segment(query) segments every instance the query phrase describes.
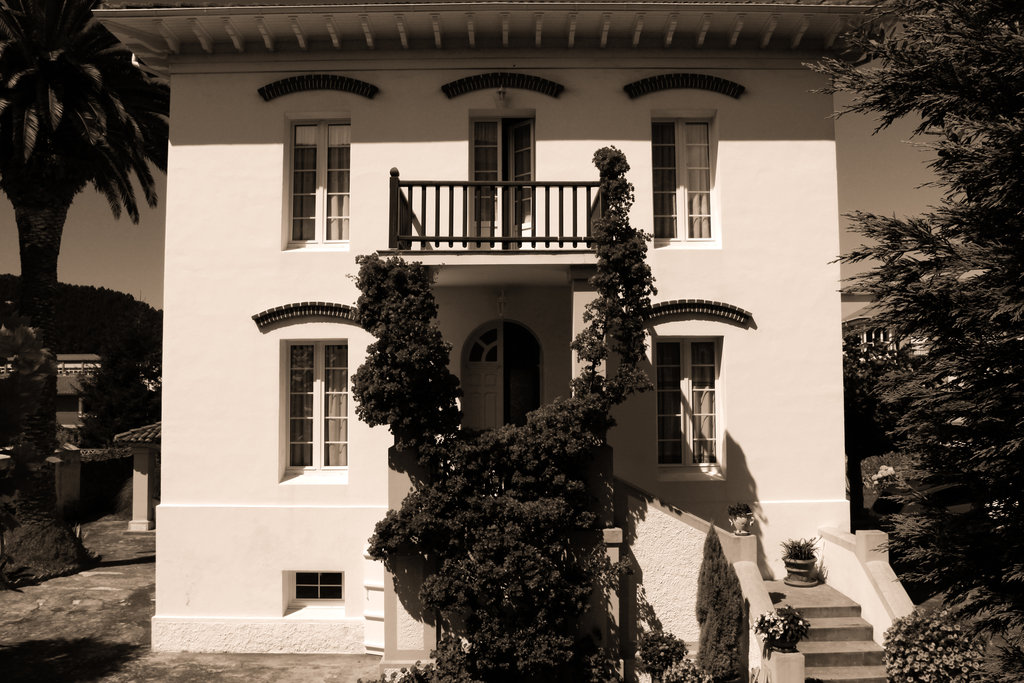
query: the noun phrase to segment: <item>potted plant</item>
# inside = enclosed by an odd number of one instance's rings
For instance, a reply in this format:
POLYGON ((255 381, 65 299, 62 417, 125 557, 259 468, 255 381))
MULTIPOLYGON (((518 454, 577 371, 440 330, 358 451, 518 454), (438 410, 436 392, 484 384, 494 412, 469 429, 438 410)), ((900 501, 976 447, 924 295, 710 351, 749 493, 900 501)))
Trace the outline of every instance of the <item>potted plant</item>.
POLYGON ((815 547, 816 539, 789 539, 781 543, 783 549, 782 558, 787 570, 787 576, 784 580, 785 584, 796 587, 807 587, 816 585, 818 581, 814 574, 814 567, 816 560, 816 551, 815 547))
POLYGON ((763 654, 768 659, 772 651, 787 652, 795 652, 797 643, 808 634, 810 623, 802 617, 798 611, 790 606, 784 605, 775 610, 763 613, 757 617, 754 627, 755 633, 763 636, 763 654))
POLYGON ((736 535, 750 535, 749 528, 753 521, 753 513, 749 505, 745 503, 734 503, 728 507, 728 513, 730 522, 736 535))

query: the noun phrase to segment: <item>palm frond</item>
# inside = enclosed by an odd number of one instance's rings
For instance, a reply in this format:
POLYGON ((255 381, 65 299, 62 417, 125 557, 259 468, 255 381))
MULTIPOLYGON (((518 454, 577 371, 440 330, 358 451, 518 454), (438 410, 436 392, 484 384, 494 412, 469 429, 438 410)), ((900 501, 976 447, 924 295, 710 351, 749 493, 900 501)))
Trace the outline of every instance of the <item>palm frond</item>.
POLYGON ((123 210, 136 222, 139 214, 133 186, 137 183, 150 206, 157 201, 151 166, 166 169, 168 89, 133 64, 131 53, 103 26, 91 18, 97 0, 5 0, 0 6, 0 114, 0 188, 9 195, 20 191, 37 195, 50 187, 72 194, 91 183, 108 201, 116 217, 123 210))
POLYGON ((38 114, 34 106, 26 109, 23 119, 23 130, 22 135, 25 161, 29 158, 34 150, 39 129, 38 114))
POLYGON ((49 120, 51 130, 57 130, 63 117, 63 104, 55 89, 51 85, 48 89, 49 108, 48 106, 49 120))

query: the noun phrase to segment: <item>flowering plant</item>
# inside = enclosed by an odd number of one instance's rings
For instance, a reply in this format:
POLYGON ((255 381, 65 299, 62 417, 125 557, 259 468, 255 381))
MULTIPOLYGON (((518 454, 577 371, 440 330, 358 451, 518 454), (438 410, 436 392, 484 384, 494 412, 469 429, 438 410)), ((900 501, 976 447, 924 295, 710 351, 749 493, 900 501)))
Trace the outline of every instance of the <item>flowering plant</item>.
POLYGON ((686 659, 682 659, 666 669, 662 677, 662 683, 713 683, 714 680, 712 676, 698 667, 692 660, 686 659))
POLYGON ((921 681, 942 681, 946 683, 967 683, 978 680, 984 665, 984 643, 964 630, 951 614, 945 611, 937 613, 926 613, 916 610, 910 614, 894 621, 891 627, 885 632, 884 659, 888 680, 894 683, 915 683, 921 681))
POLYGON ((774 611, 765 612, 757 616, 754 627, 755 632, 764 636, 764 653, 767 658, 772 651, 791 651, 797 642, 806 636, 810 626, 809 622, 801 616, 797 610, 785 604, 774 611))
POLYGON ((881 465, 876 473, 871 478, 872 486, 877 489, 885 488, 896 484, 898 479, 895 469, 889 465, 881 465))

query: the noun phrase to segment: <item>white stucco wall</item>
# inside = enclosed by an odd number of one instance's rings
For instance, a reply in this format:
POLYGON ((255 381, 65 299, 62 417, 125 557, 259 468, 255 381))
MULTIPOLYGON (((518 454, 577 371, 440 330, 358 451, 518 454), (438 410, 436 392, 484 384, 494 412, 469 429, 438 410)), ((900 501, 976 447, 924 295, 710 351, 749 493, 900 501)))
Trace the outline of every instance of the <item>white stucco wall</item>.
MULTIPOLYGON (((829 98, 809 92, 823 83, 793 59, 732 57, 715 62, 704 56, 582 51, 556 59, 537 52, 398 54, 383 52, 342 62, 332 57, 182 57, 172 62, 172 103, 166 237, 162 504, 158 512, 158 581, 154 644, 163 649, 244 649, 264 638, 241 623, 290 634, 298 627, 286 618, 281 578, 284 571, 343 569, 350 598, 363 583, 363 546, 387 506, 387 431, 351 420, 348 477, 283 478, 282 345, 288 339, 347 339, 351 370, 358 366, 370 338, 356 325, 342 321, 296 322, 259 332, 250 316, 269 308, 302 301, 356 302, 355 256, 388 247, 388 170, 399 167, 403 178, 454 180, 467 178, 472 116, 531 116, 536 120, 536 177, 541 180, 594 180, 592 153, 610 143, 626 152, 636 193, 633 224, 647 230, 651 222, 650 120, 662 116, 711 116, 715 122, 715 204, 723 236, 719 249, 652 248, 650 258, 662 301, 683 298, 720 300, 753 312, 752 330, 707 320, 669 319, 652 326, 652 334, 667 336, 707 335, 722 339, 721 426, 726 443, 722 480, 679 481, 666 478, 656 465, 653 396, 647 394, 622 407, 612 439, 617 475, 699 516, 724 521, 725 505, 738 500, 758 502, 758 533, 763 534, 766 570, 774 566, 774 549, 783 537, 812 535, 819 525, 845 525, 838 266, 828 262, 838 253, 835 156, 829 98), (285 249, 287 143, 291 119, 347 119, 352 125, 351 243, 345 248, 285 249), (512 89, 507 109, 497 109, 491 90, 446 99, 440 85, 480 71, 510 69, 554 80, 566 86, 560 98, 512 89), (739 100, 700 90, 670 90, 630 100, 621 85, 651 75, 680 69, 719 75, 747 87, 739 100), (379 86, 374 100, 336 91, 301 92, 264 103, 256 89, 287 75, 332 70, 379 86)), ((527 325, 542 342, 544 399, 564 394, 570 374, 571 296, 567 262, 586 263, 588 257, 559 258, 525 251, 473 270, 457 257, 424 256, 441 269, 439 318, 457 373, 466 336, 498 313, 495 302, 504 289, 506 318, 527 325)), ((319 623, 291 641, 336 639, 345 652, 359 647, 362 603, 348 599, 336 629, 319 623)))
POLYGON ((632 559, 635 563, 634 577, 642 588, 642 593, 665 630, 686 641, 694 652, 701 632, 696 617, 696 588, 702 562, 706 531, 685 523, 660 506, 631 497, 629 503, 631 520, 627 533, 631 539, 632 559))

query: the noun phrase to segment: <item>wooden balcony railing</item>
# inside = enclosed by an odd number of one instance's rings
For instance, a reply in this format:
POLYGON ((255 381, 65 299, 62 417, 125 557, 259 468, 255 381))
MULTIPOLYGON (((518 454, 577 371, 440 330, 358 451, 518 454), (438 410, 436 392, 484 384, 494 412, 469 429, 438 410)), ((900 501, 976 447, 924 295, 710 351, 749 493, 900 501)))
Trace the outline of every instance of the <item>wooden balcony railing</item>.
POLYGON ((599 182, 485 181, 414 181, 400 180, 398 169, 392 169, 390 183, 389 247, 398 250, 511 250, 532 249, 555 250, 584 250, 589 248, 594 220, 601 214, 599 182))

